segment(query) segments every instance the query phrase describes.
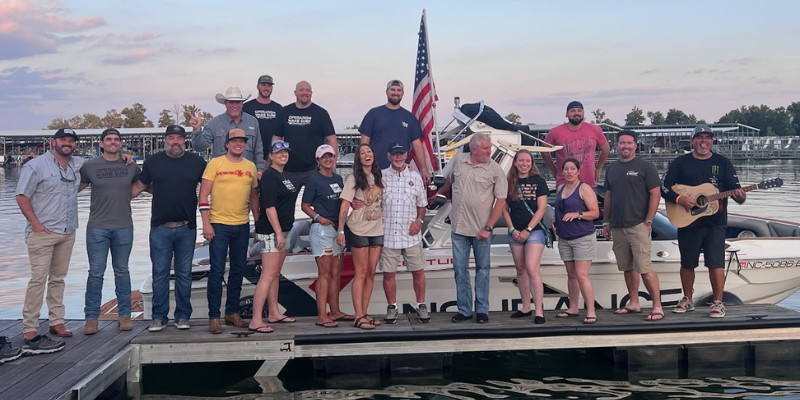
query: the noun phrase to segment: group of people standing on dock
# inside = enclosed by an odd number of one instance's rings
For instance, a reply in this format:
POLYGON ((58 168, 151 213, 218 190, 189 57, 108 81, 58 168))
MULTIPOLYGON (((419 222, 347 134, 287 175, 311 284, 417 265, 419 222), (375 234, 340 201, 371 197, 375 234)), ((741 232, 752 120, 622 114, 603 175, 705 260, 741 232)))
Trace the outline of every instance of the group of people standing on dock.
MULTIPOLYGON (((109 251, 112 255, 120 330, 132 330, 128 260, 134 240, 130 201, 144 190, 153 193, 150 244, 153 298, 151 333, 163 330, 169 321, 170 274, 174 274, 174 326, 189 330, 191 314, 191 264, 200 210, 203 237, 209 242, 210 262, 207 289, 209 332, 219 335, 223 324, 260 333, 272 333, 274 324, 297 322, 281 312, 278 302, 279 277, 288 249, 292 248, 295 205, 302 187, 301 209, 311 218, 310 243, 320 276, 316 283, 317 327, 336 328, 344 320, 365 331, 398 320, 395 273, 402 261, 413 278, 416 317, 423 323, 431 320, 426 304, 422 234, 430 173, 422 162, 412 169, 408 164, 412 148, 418 160, 425 158, 420 126, 414 115, 399 105, 405 91, 402 82, 393 79, 386 86, 387 103, 369 110, 360 127, 361 138, 351 174, 344 179, 335 172, 338 149, 333 125, 327 111, 311 101, 311 85, 303 80, 295 86, 296 103, 283 107, 271 100, 274 79, 266 74, 257 80, 258 96, 249 102, 235 86, 215 98, 226 110, 202 126, 199 116, 191 118, 192 133, 175 124, 164 129, 165 150, 147 158, 141 170, 123 153, 120 131, 109 127, 100 136, 102 156, 87 161, 72 155, 79 135, 71 128, 58 129, 51 141, 51 150, 22 167, 16 199, 28 223, 25 236, 32 270, 23 308, 22 350, 1 339, 0 359, 60 351, 66 342, 39 333, 39 317, 44 296, 49 310, 49 333, 61 337, 73 336, 64 321, 64 285, 78 224, 77 194, 87 186, 92 187, 86 242, 89 262, 86 295, 84 335, 98 332, 99 303, 109 251), (245 262, 253 247, 261 254, 262 268, 254 295, 252 320, 246 322, 238 312, 245 262), (345 246, 351 249, 355 273, 351 288, 354 316, 339 308, 340 277, 345 246), (381 320, 368 314, 377 266, 381 266, 388 313, 381 320), (184 149, 190 135, 194 150, 210 150, 210 162, 184 149), (225 264, 229 265, 224 318, 221 312, 225 264), (255 246, 251 246, 250 215, 255 222, 255 246)), ((452 192, 451 235, 458 310, 451 322, 467 321, 488 322, 491 239, 495 224, 502 215, 508 227, 510 249, 515 263, 522 305, 510 318, 533 317, 534 324, 545 324, 540 260, 545 247, 553 247, 553 232, 567 271, 569 307, 555 316, 563 319, 580 315, 579 294, 585 301, 585 325, 598 322, 589 270, 597 252, 594 220, 602 217, 603 235, 614 241, 613 250, 629 291, 629 301, 614 314, 641 314, 638 291, 640 276, 654 303, 646 321, 663 320, 658 278, 650 261, 650 230, 661 197, 690 210, 695 199, 674 193, 674 184, 697 185, 710 182, 723 191, 736 189, 732 198, 741 205, 746 199, 730 160, 712 151, 714 130, 701 124, 691 137, 693 153, 676 157, 661 181, 653 164, 636 156, 636 132, 620 131, 616 143, 619 158, 604 168, 610 147, 600 127, 584 122, 583 104, 572 101, 567 107, 567 122, 552 129, 544 141, 561 147, 554 161, 548 152, 542 155, 557 182, 553 222, 547 214, 548 188, 527 150, 517 151, 508 175, 491 158, 492 138, 476 132, 470 140, 469 150, 458 155, 440 193, 452 192), (594 189, 604 170, 606 195, 602 212, 594 189), (474 300, 468 267, 471 249, 475 260, 474 300)), ((724 235, 727 200, 721 200, 721 212, 678 230, 683 296, 672 312, 694 311, 692 293, 699 253, 703 252, 714 292, 709 316, 724 317, 723 291, 724 235)))

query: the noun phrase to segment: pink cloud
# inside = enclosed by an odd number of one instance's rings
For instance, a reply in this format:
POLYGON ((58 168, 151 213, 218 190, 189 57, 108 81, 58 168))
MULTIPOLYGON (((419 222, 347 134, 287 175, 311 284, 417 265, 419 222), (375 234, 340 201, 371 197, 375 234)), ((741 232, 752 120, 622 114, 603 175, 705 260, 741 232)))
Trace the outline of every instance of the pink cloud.
POLYGON ((61 1, 29 1, 9 0, 0 2, 0 60, 16 59, 36 55, 56 52, 63 43, 72 43, 78 40, 87 40, 86 36, 73 34, 108 25, 104 17, 96 16, 90 16, 79 18, 71 18, 71 11, 62 6, 61 1))
POLYGON ((134 64, 145 61, 149 59, 155 54, 154 50, 150 49, 139 49, 127 54, 112 56, 105 58, 103 61, 104 64, 119 65, 127 65, 134 64))

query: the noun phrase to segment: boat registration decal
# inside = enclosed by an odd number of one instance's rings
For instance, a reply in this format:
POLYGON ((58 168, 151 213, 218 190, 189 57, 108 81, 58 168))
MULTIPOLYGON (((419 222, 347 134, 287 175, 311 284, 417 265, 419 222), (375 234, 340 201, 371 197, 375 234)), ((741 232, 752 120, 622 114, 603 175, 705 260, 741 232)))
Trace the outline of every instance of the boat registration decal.
POLYGON ((751 269, 774 268, 783 268, 800 267, 800 260, 785 259, 783 260, 769 260, 759 261, 761 260, 753 261, 740 261, 738 266, 742 269, 751 269))

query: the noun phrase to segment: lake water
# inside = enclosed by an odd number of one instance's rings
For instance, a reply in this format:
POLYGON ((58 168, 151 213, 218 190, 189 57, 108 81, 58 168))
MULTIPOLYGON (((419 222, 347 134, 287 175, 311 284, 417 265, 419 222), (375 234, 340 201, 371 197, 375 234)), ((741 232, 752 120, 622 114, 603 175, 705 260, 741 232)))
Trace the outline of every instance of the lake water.
MULTIPOLYGON (((717 397, 754 399, 771 394, 771 398, 800 398, 800 376, 792 376, 791 369, 781 368, 748 374, 733 372, 729 375, 709 374, 692 375, 690 380, 680 373, 661 375, 662 379, 640 379, 608 367, 607 360, 602 360, 593 352, 509 352, 456 354, 453 359, 453 367, 449 373, 406 380, 396 376, 390 378, 374 377, 354 381, 344 389, 333 389, 330 379, 294 379, 299 375, 290 373, 280 375, 286 387, 297 398, 413 398, 417 396, 428 399, 545 398, 693 398, 717 397)), ((29 275, 29 266, 24 237, 25 219, 19 211, 14 196, 20 169, 0 170, 0 283, 0 319, 21 319, 21 306, 29 275)), ((787 160, 741 162, 737 167, 741 183, 752 184, 771 177, 781 177, 785 185, 778 190, 750 192, 745 206, 731 205, 731 212, 753 214, 800 223, 800 207, 796 206, 800 190, 800 161, 787 160)), ((82 319, 86 277, 88 266, 85 245, 85 223, 88 219, 90 188, 79 195, 79 226, 69 274, 66 280, 65 304, 68 318, 82 319)), ((146 193, 132 201, 135 237, 130 263, 132 286, 135 290, 150 271, 148 243, 150 208, 150 196, 146 193)), ((219 391, 219 395, 230 395, 234 393, 259 393, 258 383, 251 379, 221 388, 207 388, 199 380, 186 378, 197 383, 184 385, 183 394, 201 395, 219 391), (199 394, 192 389, 203 388, 199 394)), ((103 300, 113 298, 113 276, 109 265, 105 280, 103 300)), ((800 311, 800 294, 796 293, 779 305, 800 311)), ((302 368, 304 361, 298 359, 291 368, 302 368)), ((662 172, 667 164, 656 164, 662 172)), ((165 391, 154 389, 157 394, 165 391)))

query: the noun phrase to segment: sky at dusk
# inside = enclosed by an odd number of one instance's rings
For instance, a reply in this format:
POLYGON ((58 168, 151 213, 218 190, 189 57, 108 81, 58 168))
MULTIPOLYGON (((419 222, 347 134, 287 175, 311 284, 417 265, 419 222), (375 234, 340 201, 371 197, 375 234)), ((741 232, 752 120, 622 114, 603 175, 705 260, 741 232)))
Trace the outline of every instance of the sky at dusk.
POLYGON ((427 9, 432 70, 439 98, 438 119, 440 128, 448 122, 454 95, 469 103, 484 100, 501 114, 518 113, 526 123, 562 123, 568 101, 581 100, 588 111, 601 107, 609 118, 621 124, 634 104, 646 112, 678 108, 712 122, 739 105, 764 104, 774 108, 800 100, 800 2, 794 1, 503 1, 308 1, 286 2, 244 1, 32 1, 0 0, 0 130, 40 130, 56 117, 68 118, 88 111, 103 116, 111 107, 120 110, 138 101, 148 108, 147 116, 155 122, 160 111, 175 104, 195 104, 217 116, 225 110, 213 98, 230 86, 240 86, 245 94, 255 94, 257 76, 270 73, 275 80, 273 99, 284 105, 294 101, 294 85, 302 79, 311 82, 314 102, 328 110, 337 129, 359 123, 369 108, 385 103, 385 84, 392 78, 406 82, 406 96, 401 104, 410 110, 418 30, 422 10, 427 9))

